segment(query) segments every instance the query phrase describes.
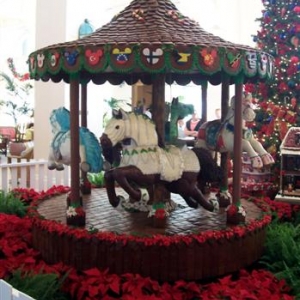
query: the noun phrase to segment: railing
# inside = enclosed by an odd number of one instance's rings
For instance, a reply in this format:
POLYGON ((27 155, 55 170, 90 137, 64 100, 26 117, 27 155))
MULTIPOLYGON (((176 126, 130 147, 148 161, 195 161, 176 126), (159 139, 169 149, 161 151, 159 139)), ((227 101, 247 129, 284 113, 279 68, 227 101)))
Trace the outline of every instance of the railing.
POLYGON ((47 165, 48 162, 45 160, 29 160, 31 161, 22 160, 18 163, 16 160, 12 160, 10 164, 6 162, 0 164, 0 190, 8 191, 18 187, 19 188, 32 188, 37 191, 41 191, 46 190, 55 185, 61 185, 70 186, 70 167, 67 166, 66 165, 64 171, 48 170, 47 165))
POLYGON ((9 284, 5 281, 4 280, 0 280, 0 299, 3 300, 33 300, 35 299, 15 289, 9 284))

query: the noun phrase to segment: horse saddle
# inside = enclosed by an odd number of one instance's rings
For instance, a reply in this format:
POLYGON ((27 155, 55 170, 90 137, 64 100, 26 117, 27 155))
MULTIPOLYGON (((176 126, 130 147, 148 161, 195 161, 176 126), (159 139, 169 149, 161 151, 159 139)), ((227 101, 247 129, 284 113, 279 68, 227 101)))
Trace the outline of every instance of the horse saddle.
POLYGON ((220 120, 213 120, 202 125, 199 131, 198 138, 200 138, 206 141, 206 144, 208 149, 213 151, 218 150, 220 151, 224 146, 222 135, 220 133, 224 125, 222 124, 220 120))

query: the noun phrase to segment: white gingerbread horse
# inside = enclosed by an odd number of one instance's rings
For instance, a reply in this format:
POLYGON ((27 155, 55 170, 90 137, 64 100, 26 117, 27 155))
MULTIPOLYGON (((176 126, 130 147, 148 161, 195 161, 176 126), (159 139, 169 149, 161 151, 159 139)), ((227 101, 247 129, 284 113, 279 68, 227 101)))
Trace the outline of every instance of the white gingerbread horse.
MULTIPOLYGON (((230 106, 227 114, 223 122, 219 120, 210 121, 203 124, 200 128, 198 134, 198 138, 196 142, 196 147, 203 147, 212 151, 225 152, 233 152, 234 146, 234 130, 235 132, 234 115, 235 111, 234 109, 235 97, 232 97, 230 106)), ((265 165, 270 165, 274 163, 274 159, 264 148, 261 143, 254 138, 252 130, 246 127, 246 122, 252 122, 255 118, 256 115, 253 109, 252 100, 252 95, 244 93, 242 101, 242 127, 243 131, 242 146, 242 151, 247 152, 251 160, 251 163, 254 168, 261 168, 265 165)))
MULTIPOLYGON (((53 110, 50 117, 50 122, 52 127, 52 131, 54 135, 50 147, 48 159, 48 169, 52 170, 54 169, 59 170, 63 170, 65 165, 71 165, 71 151, 70 128, 70 113, 65 107, 61 107, 53 110)), ((79 147, 80 153, 80 164, 81 170, 86 171, 84 172, 99 173, 102 169, 103 165, 102 150, 98 140, 94 134, 84 127, 79 127, 80 143, 79 147)))

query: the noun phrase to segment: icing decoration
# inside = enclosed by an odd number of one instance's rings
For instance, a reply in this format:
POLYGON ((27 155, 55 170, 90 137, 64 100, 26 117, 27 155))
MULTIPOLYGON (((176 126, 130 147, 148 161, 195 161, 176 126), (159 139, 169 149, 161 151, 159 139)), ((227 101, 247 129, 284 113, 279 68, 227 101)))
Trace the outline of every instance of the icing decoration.
POLYGON ((142 53, 146 58, 147 62, 151 65, 154 65, 158 63, 163 54, 163 50, 160 48, 159 48, 154 51, 149 49, 150 48, 145 48, 142 53))
POLYGON ((36 68, 35 59, 34 57, 30 57, 30 61, 29 59, 30 63, 30 71, 33 72, 34 72, 36 68))
POLYGON ((206 66, 210 66, 214 64, 215 60, 215 59, 217 56, 217 51, 216 49, 212 49, 209 53, 208 49, 205 48, 200 51, 201 56, 204 58, 204 63, 206 66))
POLYGON ((103 56, 103 52, 102 49, 96 50, 98 51, 93 51, 89 49, 85 51, 85 55, 89 64, 93 66, 99 63, 100 58, 103 56))
POLYGON ((37 63, 39 68, 41 68, 45 65, 44 64, 45 55, 40 53, 37 55, 37 63))
POLYGON ((50 66, 53 67, 57 66, 59 60, 60 54, 57 52, 53 53, 50 55, 50 66))
POLYGON ((183 24, 187 21, 189 20, 179 12, 175 10, 169 10, 167 13, 168 16, 172 18, 179 23, 183 24))
POLYGON ((218 49, 213 47, 204 47, 199 49, 196 53, 197 53, 197 58, 198 68, 206 74, 212 74, 219 71, 221 68, 221 58, 223 54, 218 52, 218 49))
POLYGON ((247 74, 251 76, 254 76, 257 72, 257 53, 253 51, 246 51, 244 57, 244 68, 247 74))
POLYGON ((116 56, 116 60, 118 64, 126 64, 128 62, 129 58, 129 56, 132 52, 132 50, 128 47, 123 50, 125 51, 123 51, 118 48, 113 49, 112 54, 116 56))
POLYGON ((224 56, 223 67, 226 72, 231 75, 237 75, 241 70, 242 65, 241 62, 242 61, 241 58, 243 57, 244 53, 245 52, 241 52, 236 49, 229 49, 223 54, 224 56))
POLYGON ((166 61, 168 69, 171 69, 180 71, 185 72, 191 70, 193 67, 193 47, 189 46, 182 46, 184 45, 180 46, 175 49, 170 48, 170 50, 165 49, 165 50, 166 61))
POLYGON ((140 21, 144 21, 144 10, 142 9, 135 9, 134 11, 133 9, 132 16, 140 21))
POLYGON ((255 52, 246 52, 246 57, 247 65, 249 69, 256 69, 257 63, 257 57, 255 52))
POLYGON ((259 72, 261 75, 265 75, 267 71, 268 59, 267 55, 262 53, 260 56, 259 67, 259 72))
POLYGON ((178 53, 178 57, 177 62, 181 64, 187 63, 189 59, 189 58, 191 55, 191 53, 186 53, 178 52, 177 55, 178 53))
POLYGON ((237 53, 236 55, 231 52, 228 52, 227 55, 227 57, 229 61, 229 65, 233 68, 237 68, 240 62, 240 60, 242 56, 240 53, 237 53))
POLYGON ((65 51, 64 55, 68 64, 68 65, 73 66, 76 64, 76 60, 79 54, 80 53, 76 50, 75 50, 71 52, 67 51, 65 51))

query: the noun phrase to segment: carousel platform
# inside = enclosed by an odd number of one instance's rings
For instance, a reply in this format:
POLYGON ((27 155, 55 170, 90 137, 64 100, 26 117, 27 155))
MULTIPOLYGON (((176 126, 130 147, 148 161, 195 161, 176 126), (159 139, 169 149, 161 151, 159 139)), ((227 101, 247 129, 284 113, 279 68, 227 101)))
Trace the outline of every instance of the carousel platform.
MULTIPOLYGON (((39 204, 38 213, 46 219, 35 222, 33 229, 33 243, 35 248, 40 251, 43 258, 49 263, 63 262, 76 268, 82 270, 95 267, 102 269, 109 269, 109 272, 118 274, 135 273, 158 280, 169 281, 182 279, 191 280, 207 279, 237 271, 254 263, 262 254, 265 237, 265 226, 259 226, 253 229, 253 222, 262 219, 263 213, 261 209, 252 202, 242 199, 242 204, 247 211, 246 224, 235 226, 226 224, 226 212, 223 208, 217 213, 211 213, 201 208, 195 209, 188 207, 184 200, 178 195, 172 194, 171 197, 178 205, 176 209, 170 213, 164 226, 160 228, 154 227, 152 218, 148 218, 148 212, 130 212, 121 207, 113 208, 109 203, 105 189, 92 189, 92 194, 83 196, 83 206, 86 211, 86 234, 80 229, 59 230, 66 222, 66 194, 60 195, 39 204), (49 221, 60 226, 45 226, 49 221)), ((122 189, 118 188, 116 193, 128 198, 126 193, 122 189)))

